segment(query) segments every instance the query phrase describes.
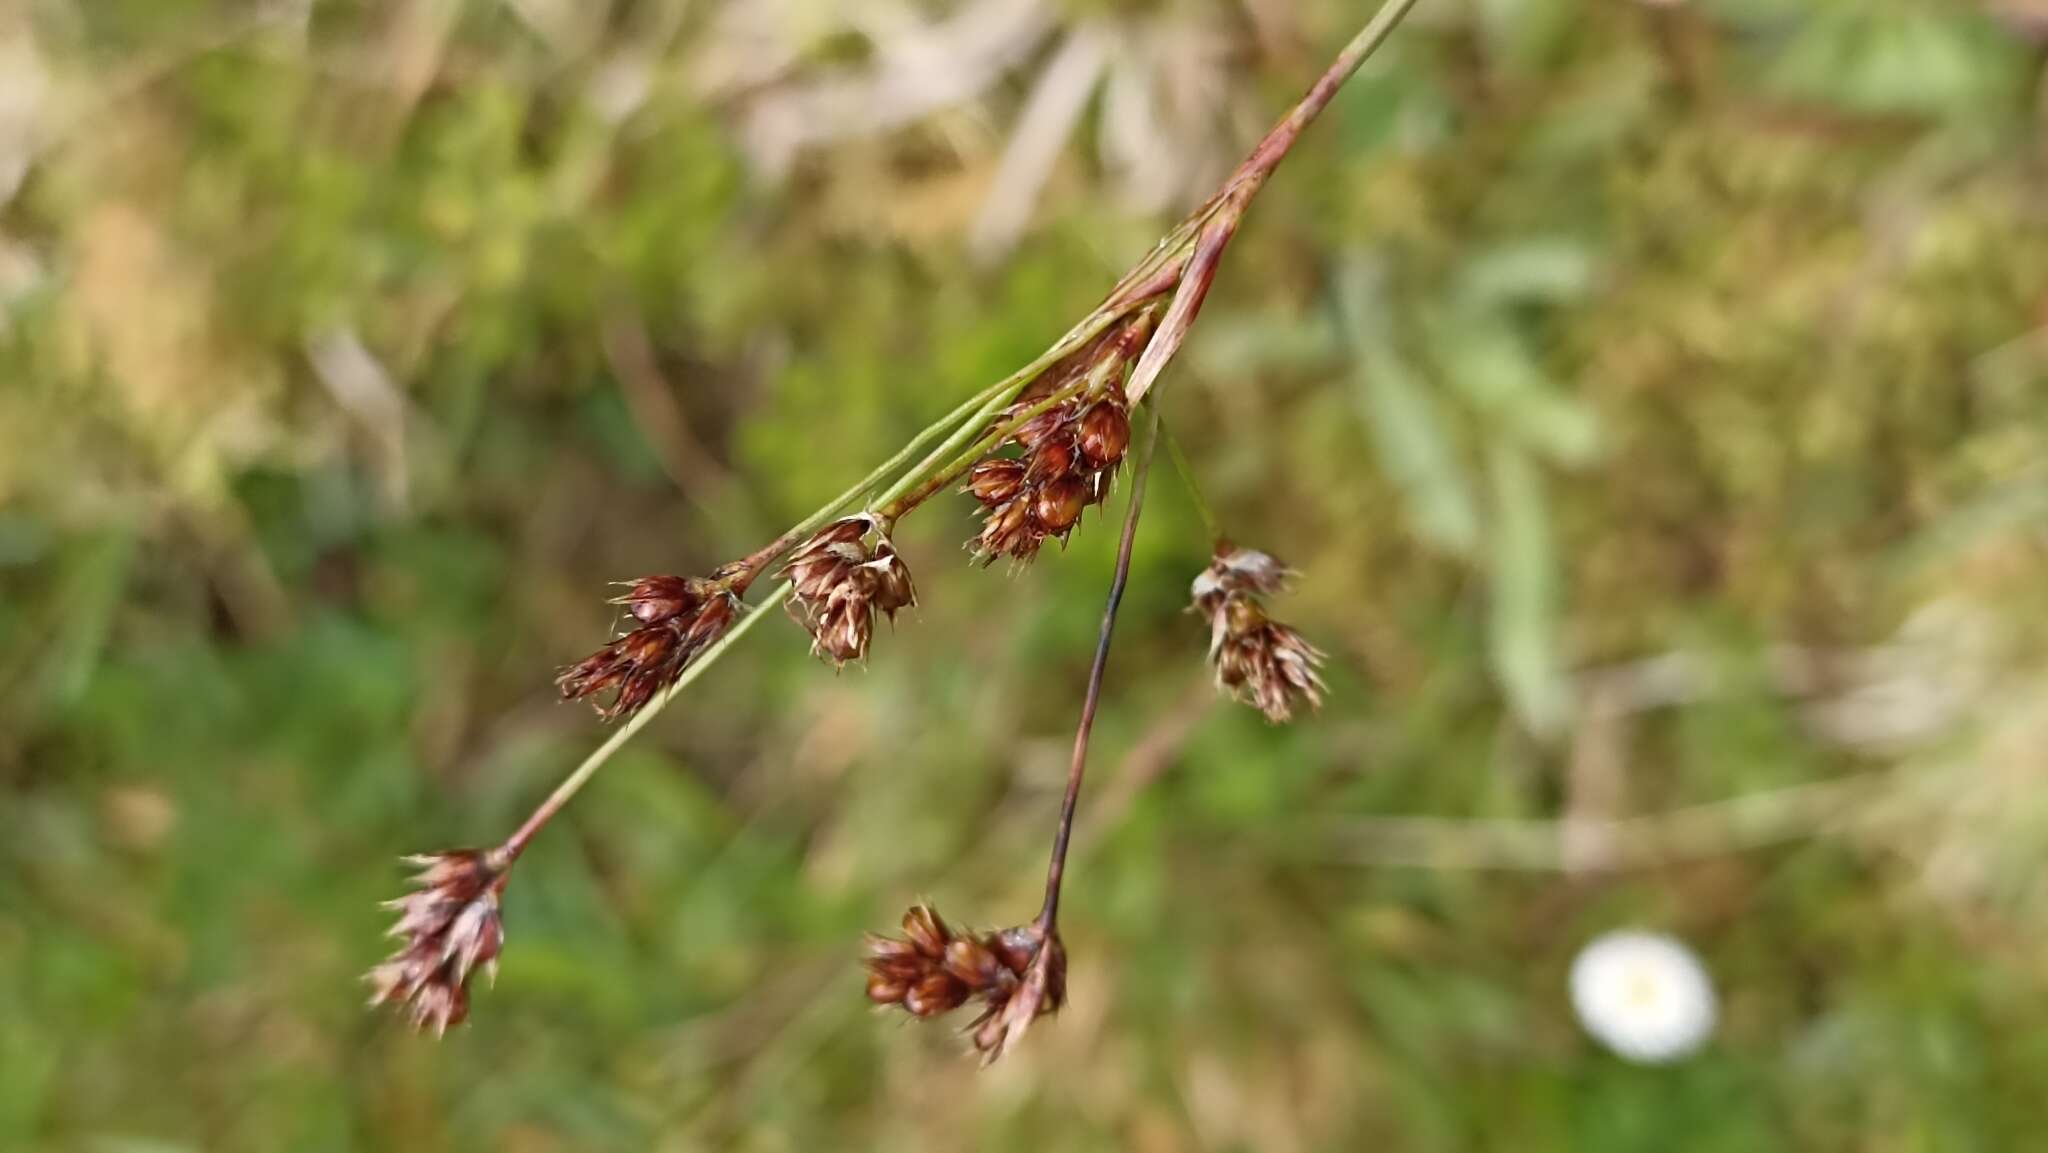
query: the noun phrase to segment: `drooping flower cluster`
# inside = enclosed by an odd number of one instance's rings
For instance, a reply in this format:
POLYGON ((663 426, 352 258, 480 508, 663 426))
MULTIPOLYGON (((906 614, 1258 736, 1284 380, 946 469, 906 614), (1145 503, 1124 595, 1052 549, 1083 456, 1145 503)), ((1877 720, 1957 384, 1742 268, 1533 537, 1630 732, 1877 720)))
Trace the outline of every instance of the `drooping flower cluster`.
POLYGON ((1023 393, 997 420, 998 427, 1023 420, 991 454, 973 467, 964 488, 985 507, 983 529, 969 546, 985 565, 1002 555, 1029 562, 1049 536, 1064 542, 1088 506, 1102 502, 1131 442, 1131 423, 1123 386, 1124 374, 1151 332, 1150 314, 1138 315, 1077 357, 1066 372, 1050 372, 1023 393), (1012 445, 1022 450, 1015 456, 1003 455, 1012 445))
POLYGON ((611 602, 623 606, 637 625, 582 661, 563 670, 556 679, 563 700, 589 699, 601 717, 611 721, 632 714, 677 680, 695 657, 722 636, 738 616, 743 588, 732 576, 714 575, 711 579, 657 574, 631 583, 627 593, 611 602), (607 704, 598 699, 608 693, 616 693, 607 704))
POLYGON ((975 998, 983 1009, 966 1029, 985 1062, 999 1057, 1039 1015, 1058 1011, 1065 997, 1066 955, 1056 931, 1048 939, 1035 924, 975 935, 954 931, 929 905, 913 906, 902 919, 903 940, 870 934, 867 941, 867 997, 878 1005, 899 1005, 916 1018, 930 1018, 945 1014, 975 998))
POLYGON ((479 968, 493 975, 504 938, 499 904, 510 863, 494 854, 476 850, 453 850, 405 858, 421 871, 412 879, 417 891, 385 904, 401 914, 389 935, 404 938, 399 950, 365 977, 373 986, 370 1004, 400 1003, 416 1028, 433 1027, 439 1034, 468 1017, 469 981, 479 968))
MULTIPOLYGON (((1100 502, 1107 493, 1110 479, 1130 444, 1130 420, 1120 389, 1113 387, 1096 396, 1078 395, 1053 405, 1021 424, 1010 439, 1024 451, 1017 458, 993 456, 973 466, 966 487, 987 509, 982 530, 971 546, 985 564, 1005 555, 1028 562, 1049 536, 1064 541, 1088 506, 1100 502)), ((1021 399, 1005 416, 1011 419, 1041 402, 1021 399)))
POLYGON ((793 585, 789 612, 813 636, 812 653, 838 664, 865 659, 877 614, 886 615, 893 624, 897 611, 917 603, 909 570, 888 540, 884 524, 872 514, 862 513, 835 521, 796 547, 782 573, 793 585))
POLYGON ((1317 670, 1325 655, 1289 626, 1268 617, 1261 598, 1284 589, 1295 573, 1268 554, 1219 542, 1210 566, 1192 582, 1193 610, 1209 618, 1211 629, 1209 659, 1214 667, 1218 687, 1239 701, 1256 706, 1274 723, 1290 721, 1297 698, 1307 701, 1311 708, 1319 707, 1324 684, 1317 670))

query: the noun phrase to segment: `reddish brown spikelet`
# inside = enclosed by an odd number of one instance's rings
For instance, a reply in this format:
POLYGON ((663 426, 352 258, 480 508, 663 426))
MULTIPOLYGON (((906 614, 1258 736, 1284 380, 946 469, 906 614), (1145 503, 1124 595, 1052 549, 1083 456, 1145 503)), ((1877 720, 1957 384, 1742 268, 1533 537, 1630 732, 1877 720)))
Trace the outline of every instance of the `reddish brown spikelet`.
POLYGON ((464 1021, 469 1013, 469 980, 480 969, 492 974, 504 940, 499 904, 510 864, 493 853, 467 849, 409 857, 406 861, 420 869, 413 879, 415 891, 385 905, 400 912, 390 935, 404 939, 397 952, 365 976, 373 988, 370 1005, 399 1004, 417 1029, 434 1028, 438 1034, 464 1021))
POLYGON ((1022 490, 1025 479, 1025 465, 1021 461, 1005 458, 993 458, 977 463, 970 473, 966 490, 983 503, 991 507, 1007 503, 1022 490))
POLYGON ((1259 708, 1271 722, 1280 723, 1290 720, 1297 700, 1305 700, 1311 708, 1319 707, 1325 686, 1318 671, 1325 655, 1292 628, 1268 617, 1261 598, 1284 589, 1295 574, 1269 554, 1220 542, 1210 566, 1192 582, 1193 610, 1208 617, 1211 625, 1210 661, 1214 665, 1217 685, 1238 700, 1259 708))
POLYGON ((998 556, 1008 555, 1022 562, 1033 558, 1047 533, 1036 523, 1032 511, 1032 494, 1019 496, 990 508, 981 532, 970 546, 986 564, 998 556))
POLYGON ((581 661, 564 669, 556 678, 563 700, 589 699, 599 715, 609 721, 633 714, 674 682, 700 653, 723 636, 737 618, 741 604, 734 576, 703 578, 657 575, 627 583, 629 591, 615 600, 638 625, 581 661))
POLYGON ((1075 524, 1089 501, 1091 493, 1088 485, 1083 479, 1070 473, 1059 477, 1040 487, 1033 508, 1033 520, 1047 533, 1053 535, 1063 534, 1075 524))
MULTIPOLYGON (((1110 478, 1124 457, 1129 441, 1128 415, 1113 385, 1109 393, 1093 401, 1078 395, 1053 406, 1021 425, 1009 442, 1023 449, 1020 457, 990 457, 976 466, 965 487, 987 509, 982 531, 969 546, 986 564, 1003 555, 1022 561, 1030 560, 1048 537, 1064 541, 1089 505, 1099 502, 1108 492, 1110 478)), ((1015 411, 1027 409, 1041 401, 1020 402, 1015 411)))
POLYGON ((985 1062, 996 1059, 1011 1046, 1037 1016, 1057 1011, 1065 998, 1065 951, 1055 932, 1047 945, 1042 931, 1034 925, 978 934, 956 932, 929 905, 913 906, 902 919, 903 940, 872 935, 867 938, 867 997, 879 1006, 900 1005, 915 1018, 940 1016, 976 999, 982 1010, 966 1029, 985 1062))
POLYGON ((893 622, 897 612, 916 603, 914 586, 907 567, 888 540, 885 526, 874 515, 863 513, 833 522, 796 547, 782 573, 793 585, 789 613, 813 635, 812 652, 837 666, 866 657, 877 614, 886 616, 893 622))
POLYGON ((1131 442, 1131 426, 1122 383, 1124 370, 1140 351, 1150 330, 1150 317, 1138 316, 1116 329, 1072 361, 1044 375, 1023 391, 998 422, 998 427, 1020 421, 994 453, 974 466, 963 489, 985 506, 983 528, 968 547, 986 564, 1003 555, 1021 562, 1032 559, 1048 537, 1064 542, 1089 506, 1103 500, 1131 442))
POLYGON ((694 586, 704 583, 687 578, 669 575, 655 575, 630 583, 630 592, 612 602, 626 606, 628 613, 643 625, 659 624, 687 613, 700 602, 702 590, 694 586))
POLYGON ((1127 410, 1120 404, 1101 402, 1089 407, 1079 418, 1078 443, 1084 457, 1099 466, 1110 465, 1122 459, 1130 445, 1131 429, 1127 410))

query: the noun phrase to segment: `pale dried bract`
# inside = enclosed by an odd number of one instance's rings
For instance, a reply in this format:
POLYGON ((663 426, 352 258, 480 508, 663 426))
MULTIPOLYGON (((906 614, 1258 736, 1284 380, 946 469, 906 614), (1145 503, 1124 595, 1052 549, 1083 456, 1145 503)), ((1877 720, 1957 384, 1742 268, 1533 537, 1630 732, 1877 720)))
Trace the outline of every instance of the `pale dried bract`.
POLYGON ((1325 655, 1292 627, 1269 618, 1261 597, 1283 589, 1295 574, 1269 554, 1220 543, 1210 566, 1197 576, 1192 586, 1193 610, 1209 618, 1211 632, 1209 652, 1218 687, 1240 701, 1257 707, 1275 724, 1291 720, 1297 701, 1306 701, 1311 708, 1319 707, 1325 686, 1318 670, 1325 655))
POLYGON ((1219 544, 1209 567, 1196 577, 1191 590, 1195 603, 1206 611, 1212 608, 1215 601, 1232 593, 1247 593, 1259 597, 1284 591, 1298 574, 1271 555, 1258 550, 1239 548, 1226 541, 1219 544))
POLYGON ((504 941, 499 903, 510 864, 494 853, 468 848, 406 858, 420 870, 413 879, 415 891, 385 905, 399 912, 399 920, 389 933, 404 940, 397 952, 365 976, 373 988, 370 1005, 399 1004, 417 1029, 434 1028, 438 1034, 466 1019, 469 1007, 469 981, 480 970, 492 975, 504 941))

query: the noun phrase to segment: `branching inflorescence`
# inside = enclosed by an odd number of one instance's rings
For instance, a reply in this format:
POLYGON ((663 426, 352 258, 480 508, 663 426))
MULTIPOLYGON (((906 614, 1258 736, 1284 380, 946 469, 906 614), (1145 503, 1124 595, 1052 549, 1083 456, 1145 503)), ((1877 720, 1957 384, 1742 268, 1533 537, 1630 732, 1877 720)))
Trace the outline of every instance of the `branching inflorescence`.
MULTIPOLYGON (((1136 441, 1134 478, 1048 866, 1043 906, 1030 923, 987 933, 959 932, 921 903, 904 915, 901 938, 869 937, 867 997, 920 1018, 942 1015, 973 1001, 981 1008, 967 1030, 985 1061, 1007 1052, 1038 1016, 1058 1010, 1066 995, 1066 951, 1058 930, 1059 899, 1086 756, 1159 428, 1156 407, 1143 402, 1185 339, 1250 201, 1309 124, 1416 1, 1388 0, 1292 111, 1267 135, 1225 183, 1118 282, 1101 304, 1030 364, 984 390, 921 432, 890 460, 764 547, 703 577, 656 575, 629 582, 615 603, 630 623, 618 636, 556 678, 564 700, 588 700, 605 720, 622 722, 500 846, 414 856, 416 891, 394 902, 401 948, 368 975, 374 1004, 400 1004, 415 1025, 441 1031, 467 1018, 471 977, 493 971, 504 940, 500 901, 512 868, 529 843, 631 737, 778 603, 810 634, 812 653, 835 666, 868 658, 876 622, 918 603, 910 572, 890 540, 897 522, 936 494, 957 485, 983 506, 982 528, 967 546, 985 566, 1000 557, 1028 564, 1049 538, 1064 543, 1089 507, 1104 502, 1136 441), (780 584, 750 609, 744 601, 753 583, 779 564, 780 584), (1133 413, 1144 406, 1143 435, 1134 437, 1133 413)), ((1218 687, 1277 721, 1290 720, 1297 702, 1321 703, 1320 652, 1294 630, 1267 617, 1263 602, 1293 575, 1269 555, 1219 542, 1213 562, 1193 583, 1194 608, 1208 619, 1218 687)))

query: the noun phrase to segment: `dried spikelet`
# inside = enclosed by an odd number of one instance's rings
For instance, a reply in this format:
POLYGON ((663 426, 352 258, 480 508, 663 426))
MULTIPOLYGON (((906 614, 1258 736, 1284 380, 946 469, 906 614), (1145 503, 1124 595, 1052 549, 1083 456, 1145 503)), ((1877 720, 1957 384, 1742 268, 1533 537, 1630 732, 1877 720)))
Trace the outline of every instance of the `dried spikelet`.
POLYGON ((725 634, 739 614, 741 603, 733 577, 715 574, 710 578, 657 575, 627 583, 630 591, 610 603, 621 605, 637 625, 582 661, 563 669, 556 678, 563 700, 589 699, 600 716, 611 721, 634 713, 679 678, 695 657, 725 634), (608 704, 600 699, 614 693, 608 704))
MULTIPOLYGON (((1119 392, 1112 390, 1094 397, 1078 396, 1051 406, 1020 427, 1009 443, 1023 447, 1017 458, 991 457, 974 466, 965 489, 981 501, 987 510, 982 531, 970 546, 986 564, 1003 555, 1028 562, 1048 537, 1064 542, 1087 507, 1102 500, 1130 442, 1129 414, 1119 392)), ((1022 402, 1008 415, 1013 418, 1035 402, 1022 402)))
POLYGON ((1290 721, 1297 698, 1319 708, 1325 686, 1318 671, 1325 655, 1289 626, 1268 617, 1261 598, 1284 589, 1295 574, 1270 555, 1221 542, 1210 565, 1192 583, 1193 610, 1209 618, 1211 629, 1209 655, 1219 687, 1240 701, 1257 707, 1274 723, 1290 721))
POLYGON ((983 1010, 965 1029, 985 1063, 995 1060, 1014 1045, 1037 1016, 1057 1011, 1065 998, 1065 950, 1055 931, 1048 940, 1035 924, 980 934, 956 933, 929 905, 912 906, 902 919, 903 940, 870 934, 867 940, 867 997, 878 1005, 898 1005, 917 1018, 937 1017, 976 999, 983 1010))
POLYGON ((1049 537, 1064 542, 1088 506, 1102 502, 1131 441, 1130 415, 1121 384, 1123 371, 1150 331, 1148 319, 1136 319, 1111 335, 1083 362, 1089 370, 1074 393, 1048 405, 1047 400, 1058 392, 1052 376, 1023 393, 998 420, 999 425, 1023 420, 996 451, 973 467, 963 488, 986 508, 982 530, 968 546, 986 565, 1001 555, 1028 562, 1049 537), (1016 456, 1003 455, 1014 447, 1016 456))
POLYGON ((416 1028, 433 1027, 438 1034, 466 1019, 469 1006, 469 980, 480 969, 495 976, 495 963, 503 944, 500 900, 510 863, 481 850, 452 850, 405 859, 420 870, 412 880, 417 890, 385 905, 399 911, 399 920, 389 933, 405 941, 393 955, 365 976, 373 987, 370 1004, 400 1003, 416 1028))
POLYGON ((865 659, 877 614, 885 615, 893 622, 897 612, 916 603, 910 572, 887 538, 886 527, 874 515, 862 513, 833 522, 796 547, 782 573, 794 585, 788 612, 813 635, 812 653, 837 665, 865 659))

